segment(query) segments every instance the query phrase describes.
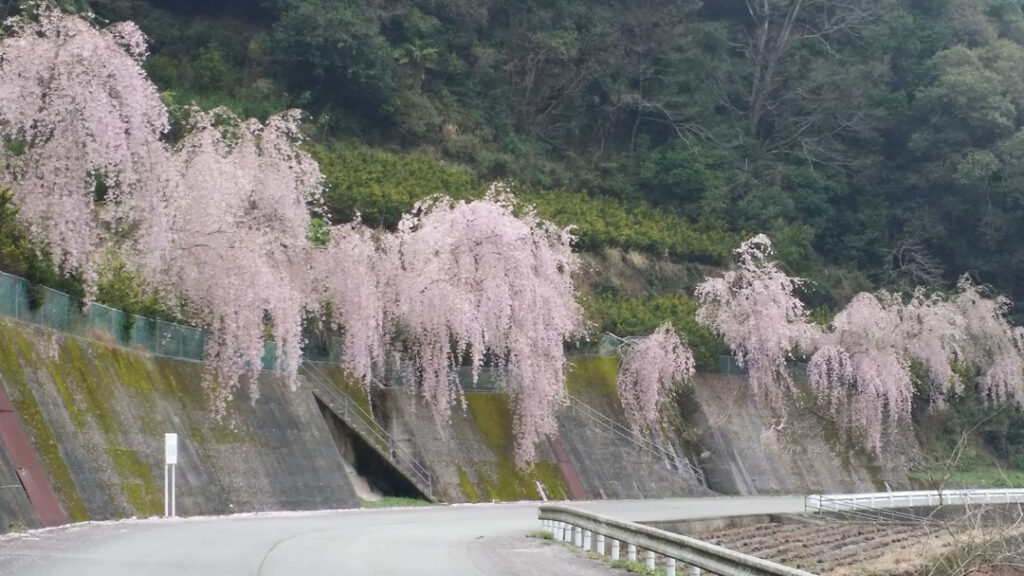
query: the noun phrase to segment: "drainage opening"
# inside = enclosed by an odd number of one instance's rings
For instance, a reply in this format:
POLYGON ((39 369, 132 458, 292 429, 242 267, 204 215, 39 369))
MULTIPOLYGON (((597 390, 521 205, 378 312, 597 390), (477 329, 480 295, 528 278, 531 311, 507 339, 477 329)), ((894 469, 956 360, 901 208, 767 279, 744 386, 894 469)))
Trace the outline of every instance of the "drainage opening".
POLYGON ((359 498, 365 500, 376 500, 382 497, 400 497, 422 499, 429 499, 405 475, 390 462, 382 451, 368 442, 329 407, 317 399, 317 403, 340 453, 351 483, 359 498))

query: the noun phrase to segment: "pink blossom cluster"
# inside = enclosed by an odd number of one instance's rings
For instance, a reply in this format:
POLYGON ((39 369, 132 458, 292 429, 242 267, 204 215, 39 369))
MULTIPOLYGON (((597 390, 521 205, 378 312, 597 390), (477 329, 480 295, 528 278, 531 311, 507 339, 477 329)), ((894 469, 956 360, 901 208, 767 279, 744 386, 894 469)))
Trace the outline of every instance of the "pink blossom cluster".
POLYGON ((576 303, 572 277, 578 266, 569 231, 545 222, 528 210, 516 215, 512 197, 502 193, 503 186, 496 183, 482 201, 462 202, 439 196, 422 203, 402 219, 395 234, 372 233, 358 223, 332 228, 328 246, 313 251, 314 296, 327 304, 333 323, 344 331, 344 364, 368 386, 390 360, 410 382, 418 385, 438 424, 448 423, 451 408, 463 402, 457 369, 468 363, 475 378, 484 365, 502 375, 515 404, 515 459, 523 467, 533 460, 536 441, 556 431, 555 412, 562 402, 566 359, 563 347, 565 340, 581 334, 585 327, 580 306, 576 303))
POLYGON ((104 227, 120 231, 136 226, 138 217, 158 208, 152 204, 153 195, 162 193, 169 184, 170 153, 160 139, 168 128, 167 111, 141 66, 141 55, 145 53, 145 38, 135 25, 123 24, 99 30, 86 21, 41 4, 34 16, 7 21, 12 33, 0 43, 0 135, 9 151, 2 160, 2 179, 15 188, 21 214, 30 231, 49 248, 65 269, 81 271, 88 289, 94 288, 97 259, 102 247, 104 227), (96 190, 105 188, 105 198, 97 198, 96 190))
POLYGON ((739 364, 747 368, 750 382, 755 394, 764 398, 775 408, 781 407, 782 394, 793 385, 785 363, 794 350, 812 344, 815 336, 815 329, 808 324, 806 307, 793 293, 804 281, 786 275, 770 257, 772 253, 771 240, 763 233, 742 243, 736 251, 737 267, 720 278, 708 278, 697 287, 696 296, 700 304, 697 313, 697 320, 722 336, 739 364))
POLYGON ((580 335, 585 327, 580 306, 576 303, 572 277, 579 264, 572 250, 570 232, 540 219, 530 210, 516 216, 511 196, 502 195, 502 185, 494 185, 484 201, 458 202, 439 197, 417 207, 413 214, 404 217, 394 235, 386 239, 387 323, 390 334, 404 336, 404 347, 394 349, 402 363, 414 368, 427 400, 439 420, 446 420, 450 407, 462 400, 455 370, 466 359, 475 375, 485 362, 505 373, 507 388, 517 407, 514 420, 516 461, 522 465, 533 460, 536 441, 556 431, 555 411, 562 402, 566 359, 563 346, 567 339, 580 335))
POLYGON ((876 295, 861 292, 833 320, 834 331, 822 337, 822 345, 809 361, 808 374, 811 384, 830 412, 842 432, 860 432, 867 447, 878 449, 881 445, 882 434, 888 423, 909 422, 913 392, 905 346, 900 334, 899 301, 888 294, 876 295))
POLYGON ((663 404, 676 384, 688 380, 695 372, 695 362, 691 350, 675 331, 671 324, 666 322, 650 335, 624 344, 622 364, 617 380, 619 395, 627 419, 636 434, 655 433, 661 418, 663 404))
POLYGON ((811 383, 844 431, 860 433, 869 447, 881 448, 884 432, 897 432, 901 424, 909 422, 911 402, 914 390, 909 362, 916 361, 924 367, 928 378, 929 398, 933 406, 942 406, 950 395, 963 393, 963 382, 952 366, 963 363, 977 375, 978 393, 987 402, 1021 402, 1024 398, 1024 366, 1019 329, 1012 328, 1005 318, 1008 301, 1001 297, 989 298, 965 276, 959 283, 959 292, 951 298, 917 289, 908 300, 889 293, 859 294, 835 318, 832 331, 823 335, 821 347, 811 359, 808 372, 811 383))
POLYGON ((243 376, 248 376, 252 398, 257 398, 256 377, 261 365, 264 338, 269 331, 276 342, 276 366, 293 377, 301 357, 303 310, 312 304, 313 295, 308 232, 310 225, 309 206, 319 204, 322 178, 316 161, 298 147, 298 111, 289 111, 269 118, 266 123, 239 119, 225 109, 206 112, 192 110, 192 130, 174 149, 175 185, 164 200, 166 222, 139 230, 151 248, 143 267, 159 278, 165 293, 175 294, 195 308, 210 330, 205 357, 211 362, 217 386, 212 387, 219 407, 243 376))
POLYGON ((1003 296, 988 297, 987 291, 975 285, 968 275, 963 275, 958 284, 959 293, 953 302, 965 321, 964 360, 978 376, 978 391, 987 401, 1024 403, 1024 383, 1021 375, 1024 371, 1024 330, 1010 325, 1006 317, 1011 302, 1003 296))
POLYGON ((753 392, 768 399, 776 410, 785 408, 781 400, 794 385, 784 363, 793 351, 811 355, 808 370, 810 384, 843 433, 859 435, 868 447, 880 449, 886 432, 894 432, 909 421, 914 388, 910 364, 917 361, 925 370, 931 405, 940 407, 951 394, 963 393, 963 383, 954 366, 967 365, 977 377, 979 395, 988 402, 1024 402, 1024 330, 1012 327, 1005 318, 1009 302, 1001 297, 989 297, 965 276, 959 283, 958 293, 950 297, 918 289, 907 298, 885 292, 857 294, 839 314, 825 331, 808 324, 805 309, 793 293, 802 280, 789 277, 767 258, 771 253, 770 240, 761 234, 744 243, 737 251, 738 267, 721 278, 706 279, 695 292, 700 302, 697 319, 720 334, 739 361, 748 367, 753 392))
POLYGON ((375 377, 383 368, 387 355, 387 335, 385 309, 385 294, 389 289, 385 256, 371 230, 357 222, 350 224, 332 227, 328 245, 313 250, 312 266, 314 297, 326 305, 331 328, 343 331, 344 363, 368 390, 375 377))

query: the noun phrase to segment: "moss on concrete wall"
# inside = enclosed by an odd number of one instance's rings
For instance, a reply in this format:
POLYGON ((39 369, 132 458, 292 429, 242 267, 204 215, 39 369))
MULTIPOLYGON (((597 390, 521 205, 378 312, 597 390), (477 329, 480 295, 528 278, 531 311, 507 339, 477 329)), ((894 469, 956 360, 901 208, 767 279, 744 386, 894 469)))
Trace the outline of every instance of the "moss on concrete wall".
POLYGON ((149 469, 134 451, 122 448, 109 447, 106 451, 120 480, 118 487, 137 516, 151 516, 161 514, 163 506, 162 499, 162 492, 155 483, 149 469))
POLYGON ((362 409, 368 414, 372 414, 370 399, 364 386, 362 386, 358 379, 352 376, 340 367, 335 365, 317 364, 315 369, 328 378, 337 388, 341 392, 354 401, 362 409))
MULTIPOLYGON (((514 447, 512 407, 508 395, 495 393, 467 393, 466 398, 468 409, 485 442, 495 456, 494 462, 477 462, 472 464, 480 492, 486 495, 486 500, 511 501, 542 498, 536 483, 541 484, 546 495, 550 498, 565 498, 568 493, 563 476, 557 464, 549 461, 538 461, 528 470, 519 469, 514 462, 514 447)), ((470 500, 478 490, 471 494, 464 487, 463 491, 470 500)))
POLYGON ((0 319, 0 372, 13 405, 26 432, 36 449, 42 464, 49 474, 54 490, 72 521, 85 521, 90 519, 90 515, 65 463, 58 443, 30 387, 22 362, 33 363, 35 359, 31 352, 30 347, 18 329, 0 319), (21 351, 15 352, 14 345, 21 351))
POLYGON ((615 356, 580 356, 572 360, 566 379, 566 391, 575 396, 595 396, 610 401, 617 402, 618 395, 617 378, 619 367, 619 359, 615 356))
POLYGON ((456 466, 459 479, 460 487, 463 493, 469 502, 474 503, 480 502, 480 498, 476 489, 465 470, 460 466, 456 466))
POLYGON ((202 364, 164 358, 65 335, 13 321, 0 321, 0 375, 62 503, 74 521, 160 514, 163 509, 163 433, 179 431, 179 511, 184 514, 211 514, 241 511, 348 507, 358 504, 324 424, 308 393, 291 392, 272 374, 261 375, 262 400, 253 404, 244 394, 230 400, 227 418, 217 420, 208 406, 202 364))

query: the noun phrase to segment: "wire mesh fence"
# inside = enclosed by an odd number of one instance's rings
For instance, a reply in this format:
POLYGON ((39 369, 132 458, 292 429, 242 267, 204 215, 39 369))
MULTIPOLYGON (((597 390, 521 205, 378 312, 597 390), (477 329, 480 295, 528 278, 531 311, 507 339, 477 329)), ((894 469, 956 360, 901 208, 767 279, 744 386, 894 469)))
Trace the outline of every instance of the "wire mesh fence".
MULTIPOLYGON (((202 360, 206 343, 207 333, 201 329, 144 317, 94 303, 84 306, 69 294, 43 287, 30 287, 27 280, 0 271, 0 314, 72 334, 91 337, 103 332, 118 344, 127 347, 143 349, 159 355, 192 360, 202 360)), ((341 363, 344 352, 342 338, 334 334, 312 333, 307 335, 302 357, 309 361, 341 363)), ((458 371, 457 377, 461 387, 468 391, 495 391, 503 388, 503 375, 488 369, 483 369, 475 380, 467 367, 458 371)), ((738 364, 733 356, 723 355, 718 358, 717 372, 732 375, 746 375, 746 369, 738 364)), ((583 355, 616 355, 621 338, 612 341, 607 334, 599 343, 596 350, 587 350, 583 355)), ((276 366, 276 342, 266 341, 261 366, 265 370, 274 370, 276 366)), ((392 386, 405 386, 404 377, 397 370, 388 370, 386 378, 392 386)), ((798 379, 806 379, 806 364, 796 362, 788 364, 793 376, 798 379)))
POLYGON ((78 300, 62 292, 43 287, 31 287, 27 281, 19 277, 0 272, 0 314, 67 333, 92 337, 101 332, 121 346, 144 349, 160 355, 193 360, 202 360, 206 341, 206 333, 199 329, 136 315, 95 303, 83 306, 78 300))
MULTIPOLYGON (((722 355, 718 357, 717 372, 729 375, 747 375, 747 368, 741 365, 734 356, 726 355, 722 355)), ((797 380, 807 380, 808 376, 807 370, 808 366, 805 362, 790 361, 785 364, 791 377, 797 380)))
MULTIPOLYGON (((202 329, 145 317, 95 303, 85 305, 70 295, 53 289, 31 285, 28 281, 20 277, 0 272, 0 314, 34 324, 85 337, 95 337, 102 333, 121 346, 146 350, 158 355, 199 361, 203 359, 208 334, 202 329)), ((304 359, 325 362, 340 362, 343 355, 342 340, 339 336, 328 334, 307 334, 303 355, 304 359)), ((260 368, 267 370, 276 370, 276 342, 266 341, 260 368)))

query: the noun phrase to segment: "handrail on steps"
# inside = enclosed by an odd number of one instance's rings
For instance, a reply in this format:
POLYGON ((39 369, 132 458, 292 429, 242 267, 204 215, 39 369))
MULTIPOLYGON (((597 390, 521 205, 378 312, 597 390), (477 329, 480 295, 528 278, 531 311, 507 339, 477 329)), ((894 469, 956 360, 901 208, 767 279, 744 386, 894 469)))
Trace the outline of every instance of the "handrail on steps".
POLYGON ((634 444, 634 446, 668 462, 670 467, 674 466, 677 472, 688 471, 696 478, 701 485, 706 487, 706 480, 702 470, 684 458, 678 458, 663 447, 657 443, 635 435, 632 430, 597 410, 571 394, 565 393, 574 412, 588 417, 614 434, 634 444))
MULTIPOLYGON (((385 455, 387 459, 400 468, 404 468, 411 475, 410 479, 419 484, 429 498, 433 498, 433 485, 431 473, 407 450, 399 443, 355 401, 336 387, 331 379, 312 361, 307 360, 302 363, 301 367, 305 368, 304 373, 314 385, 317 396, 329 403, 340 404, 340 411, 337 415, 354 429, 369 437, 370 443, 385 455)), ((336 413, 339 406, 334 406, 336 413)))

